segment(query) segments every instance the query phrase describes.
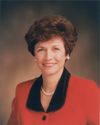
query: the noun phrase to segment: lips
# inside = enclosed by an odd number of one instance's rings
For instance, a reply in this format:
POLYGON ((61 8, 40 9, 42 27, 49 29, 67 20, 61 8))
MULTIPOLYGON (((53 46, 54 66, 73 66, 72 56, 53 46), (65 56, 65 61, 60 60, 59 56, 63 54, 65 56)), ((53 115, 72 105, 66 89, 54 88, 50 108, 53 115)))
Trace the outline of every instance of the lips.
POLYGON ((55 65, 55 63, 44 63, 43 65, 46 67, 51 67, 55 65))

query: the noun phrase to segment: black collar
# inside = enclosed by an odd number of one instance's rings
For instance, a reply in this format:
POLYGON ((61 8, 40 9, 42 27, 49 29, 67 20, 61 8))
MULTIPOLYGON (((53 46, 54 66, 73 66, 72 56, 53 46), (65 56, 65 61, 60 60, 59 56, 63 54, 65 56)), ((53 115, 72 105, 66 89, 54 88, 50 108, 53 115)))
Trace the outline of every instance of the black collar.
MULTIPOLYGON (((62 74, 56 89, 54 94, 50 102, 49 106, 47 110, 47 112, 50 112, 55 111, 59 109, 64 105, 66 97, 67 87, 68 89, 68 84, 70 76, 70 74, 64 67, 64 70, 62 74)), ((44 110, 41 104, 40 99, 40 92, 41 86, 43 82, 42 75, 40 77, 36 78, 35 82, 31 88, 31 90, 30 90, 27 102, 27 107, 32 110, 40 112, 44 112, 44 110)))

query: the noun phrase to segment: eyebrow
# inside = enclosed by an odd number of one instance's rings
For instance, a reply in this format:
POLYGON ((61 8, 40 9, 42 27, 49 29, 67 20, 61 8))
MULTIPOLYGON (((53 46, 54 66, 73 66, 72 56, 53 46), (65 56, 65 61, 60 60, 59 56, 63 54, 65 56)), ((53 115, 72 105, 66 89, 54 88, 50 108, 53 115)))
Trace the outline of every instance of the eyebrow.
POLYGON ((42 46, 37 46, 36 49, 41 48, 46 48, 42 46))
MULTIPOLYGON (((45 47, 41 45, 40 45, 36 47, 39 48, 47 48, 45 47)), ((52 45, 52 47, 60 47, 60 45, 52 45)))

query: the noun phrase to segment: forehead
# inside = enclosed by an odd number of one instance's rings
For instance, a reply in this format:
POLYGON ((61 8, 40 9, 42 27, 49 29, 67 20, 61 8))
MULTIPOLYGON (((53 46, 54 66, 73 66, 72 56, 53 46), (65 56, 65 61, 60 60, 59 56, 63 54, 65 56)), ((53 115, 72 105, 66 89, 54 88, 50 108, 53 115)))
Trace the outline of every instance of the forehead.
POLYGON ((58 47, 63 46, 64 46, 64 44, 63 40, 59 37, 54 37, 49 40, 45 41, 41 41, 36 44, 36 47, 45 47, 56 46, 60 46, 58 47))

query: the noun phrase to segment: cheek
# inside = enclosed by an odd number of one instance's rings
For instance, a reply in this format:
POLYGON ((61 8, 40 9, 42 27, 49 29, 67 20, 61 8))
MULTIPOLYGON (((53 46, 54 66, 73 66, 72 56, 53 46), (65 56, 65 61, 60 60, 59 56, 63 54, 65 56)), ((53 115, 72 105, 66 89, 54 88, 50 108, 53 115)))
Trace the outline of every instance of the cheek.
POLYGON ((65 60, 66 59, 65 54, 61 53, 58 54, 54 57, 58 60, 65 60))
POLYGON ((38 63, 42 61, 42 56, 38 55, 35 55, 35 56, 36 63, 38 63))

